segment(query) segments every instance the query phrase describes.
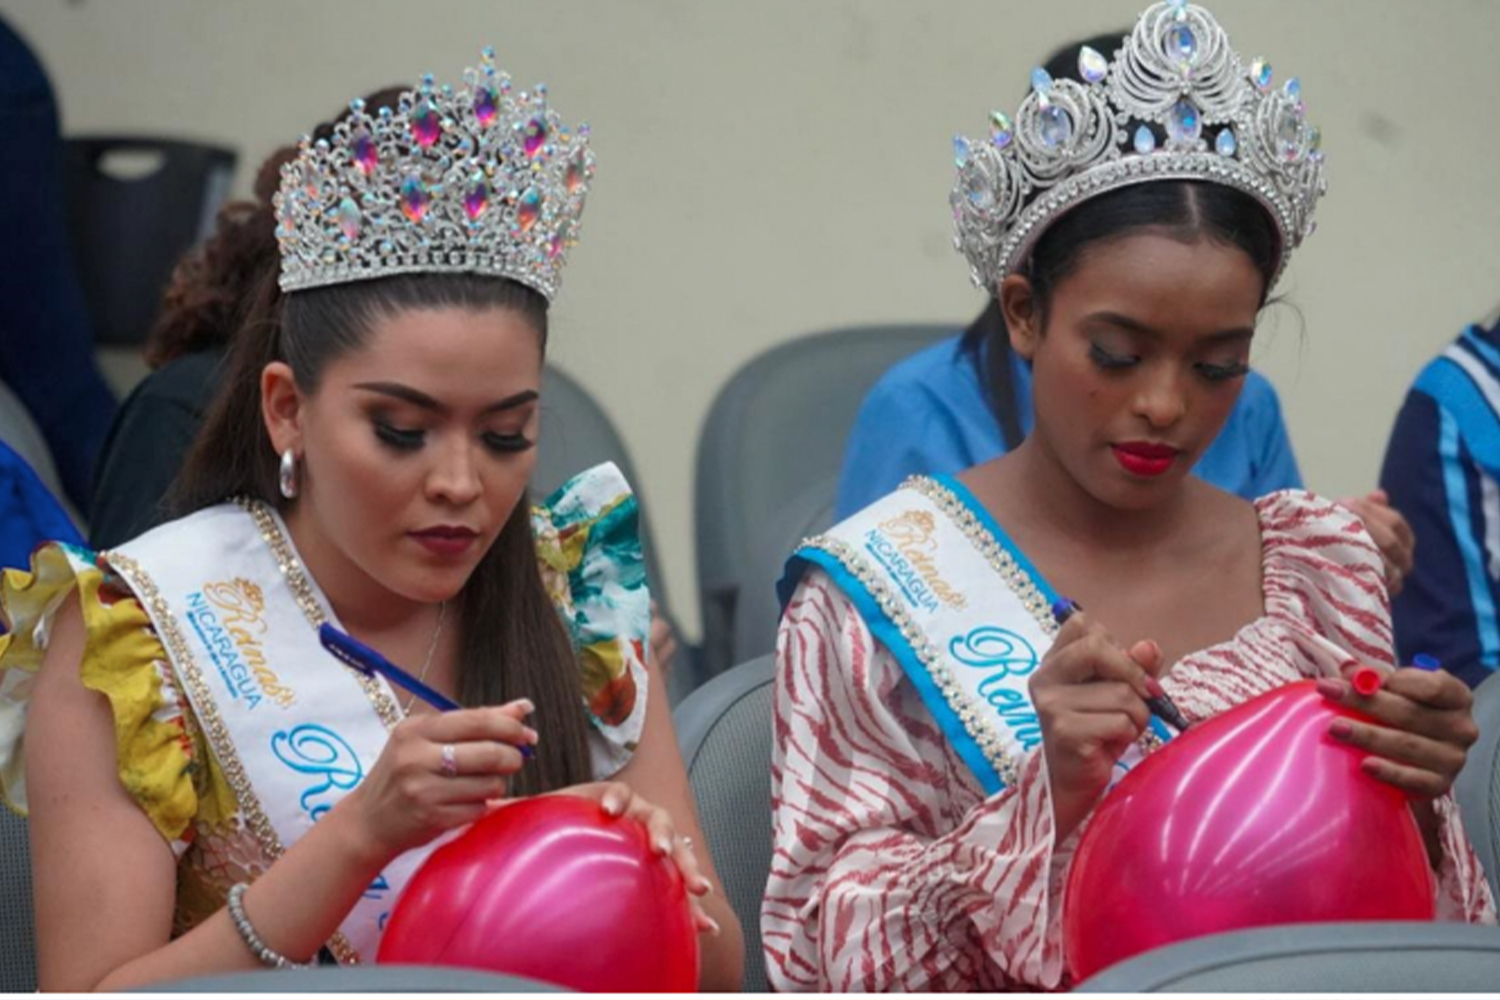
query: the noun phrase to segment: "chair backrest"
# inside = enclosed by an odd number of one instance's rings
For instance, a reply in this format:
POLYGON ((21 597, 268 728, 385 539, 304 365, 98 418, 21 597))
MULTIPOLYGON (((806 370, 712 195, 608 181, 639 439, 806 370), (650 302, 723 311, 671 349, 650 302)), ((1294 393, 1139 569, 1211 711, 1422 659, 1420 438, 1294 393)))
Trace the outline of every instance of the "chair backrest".
POLYGON ((737 663, 774 652, 781 607, 776 588, 789 556, 803 540, 833 526, 838 477, 831 476, 815 484, 788 504, 781 516, 764 526, 764 533, 754 546, 752 557, 741 580, 734 619, 733 657, 737 663))
POLYGON ((26 820, 0 804, 0 993, 31 993, 37 989, 36 977, 33 900, 28 825, 26 820))
POLYGON ((626 446, 616 427, 598 401, 573 377, 550 363, 545 367, 542 411, 537 459, 532 478, 534 500, 541 500, 572 476, 606 461, 613 461, 633 486, 637 486, 635 470, 626 446))
POLYGON ((717 395, 699 440, 695 476, 695 525, 704 668, 711 675, 733 664, 734 617, 741 574, 765 525, 777 517, 808 485, 839 474, 849 431, 871 386, 897 361, 961 329, 961 324, 848 328, 809 336, 770 349, 741 368, 717 395))
POLYGON ((772 746, 772 698, 775 669, 773 657, 765 656, 722 673, 689 695, 674 711, 674 721, 703 831, 727 897, 742 926, 745 948, 745 970, 741 988, 745 992, 768 992, 760 935, 760 910, 772 858, 770 766, 772 746))
POLYGON ((301 970, 262 970, 198 977, 152 985, 133 992, 154 993, 277 993, 298 994, 321 993, 461 993, 516 994, 572 992, 565 988, 522 977, 455 968, 431 966, 368 965, 364 966, 325 966, 301 970))
POLYGON ((542 413, 536 462, 532 477, 532 499, 538 503, 574 475, 607 461, 614 462, 636 493, 641 512, 640 530, 652 595, 664 610, 668 608, 665 587, 644 500, 643 487, 622 436, 600 404, 580 383, 550 363, 545 369, 542 413))
POLYGON ((79 277, 99 344, 138 344, 145 338, 157 313, 162 293, 179 258, 211 229, 214 214, 229 192, 237 157, 233 150, 190 142, 144 137, 77 137, 65 141, 65 183, 70 227, 79 277), (122 177, 110 172, 108 164, 122 156, 141 156, 158 165, 143 177, 122 177))
POLYGON ((1421 993, 1492 992, 1500 982, 1500 933, 1493 927, 1431 922, 1378 922, 1288 925, 1209 936, 1152 951, 1104 970, 1077 987, 1076 992, 1121 993, 1190 992, 1421 993))
POLYGON ((1479 741, 1470 748, 1467 761, 1455 784, 1455 792, 1467 832, 1485 872, 1496 899, 1500 899, 1500 673, 1489 677, 1476 689, 1473 713, 1480 731, 1479 741))

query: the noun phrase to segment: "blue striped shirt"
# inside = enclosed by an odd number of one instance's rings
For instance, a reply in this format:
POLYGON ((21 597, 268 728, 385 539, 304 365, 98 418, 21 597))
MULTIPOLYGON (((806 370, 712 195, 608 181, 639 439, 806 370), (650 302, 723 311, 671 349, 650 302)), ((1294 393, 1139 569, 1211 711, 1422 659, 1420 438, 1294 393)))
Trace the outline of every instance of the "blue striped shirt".
POLYGON ((1500 665, 1500 627, 1497 623, 1497 601, 1500 597, 1500 379, 1500 326, 1487 331, 1474 325, 1420 373, 1396 418, 1380 477, 1392 503, 1409 521, 1418 539, 1414 567, 1392 609, 1400 662, 1407 663, 1419 652, 1437 657, 1448 670, 1475 687, 1500 665))

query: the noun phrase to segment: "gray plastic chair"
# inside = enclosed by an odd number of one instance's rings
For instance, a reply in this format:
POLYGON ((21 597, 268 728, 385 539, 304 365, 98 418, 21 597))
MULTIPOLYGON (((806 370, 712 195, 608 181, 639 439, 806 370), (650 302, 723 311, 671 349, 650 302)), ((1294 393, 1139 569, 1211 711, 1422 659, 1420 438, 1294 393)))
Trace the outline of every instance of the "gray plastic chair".
POLYGON ((36 991, 35 943, 32 882, 29 854, 29 834, 26 820, 0 804, 0 993, 20 993, 36 991))
POLYGON ((740 369, 717 395, 699 440, 695 476, 695 520, 698 586, 703 627, 702 669, 708 677, 734 664, 735 617, 742 574, 753 562, 753 547, 766 529, 808 485, 839 474, 850 429, 869 389, 895 362, 963 328, 961 323, 849 328, 804 337, 768 350, 740 369))
POLYGON ((153 985, 133 992, 159 993, 449 993, 525 994, 572 992, 565 988, 521 977, 436 966, 371 966, 327 966, 304 970, 263 970, 193 978, 153 985))
POLYGON ((1076 992, 1122 993, 1189 992, 1428 993, 1493 992, 1500 983, 1500 933, 1493 927, 1427 922, 1378 922, 1288 925, 1209 936, 1158 949, 1108 968, 1078 986, 1076 992))
POLYGON ((1466 829, 1496 898, 1500 900, 1500 675, 1492 675, 1477 688, 1472 712, 1480 730, 1480 740, 1469 750, 1468 759, 1455 784, 1455 796, 1459 804, 1466 829))
POLYGON ((754 546, 752 560, 742 578, 734 621, 733 656, 736 663, 774 652, 781 607, 775 586, 782 576, 787 559, 803 540, 833 526, 838 477, 832 476, 814 485, 787 505, 780 517, 765 526, 765 533, 754 546))
POLYGON ((768 992, 760 934, 760 911, 772 857, 770 766, 772 747, 772 699, 775 670, 773 657, 766 656, 728 670, 693 692, 674 712, 674 721, 703 831, 728 900, 741 923, 745 950, 745 968, 741 989, 745 992, 768 992))

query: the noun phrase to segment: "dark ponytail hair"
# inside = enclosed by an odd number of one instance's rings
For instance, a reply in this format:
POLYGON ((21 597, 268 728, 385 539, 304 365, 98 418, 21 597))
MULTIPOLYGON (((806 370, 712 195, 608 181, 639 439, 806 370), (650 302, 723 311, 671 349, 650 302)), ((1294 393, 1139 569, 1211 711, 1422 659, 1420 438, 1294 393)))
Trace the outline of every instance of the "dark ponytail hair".
MULTIPOLYGON (((297 146, 281 146, 262 162, 252 184, 252 198, 229 202, 217 212, 214 233, 180 260, 164 293, 158 317, 145 343, 144 354, 149 367, 156 369, 185 354, 216 349, 224 345, 239 326, 263 275, 277 268, 278 254, 272 200, 279 186, 281 168, 297 157, 297 146)), ((404 87, 389 85, 364 97, 366 106, 374 110, 384 107, 395 108, 404 87)), ((312 132, 312 139, 330 138, 335 125, 350 113, 347 109, 312 132)))
MULTIPOLYGON (((329 363, 363 346, 374 323, 409 310, 439 308, 514 310, 535 328, 545 350, 547 334, 547 301, 537 292, 511 280, 462 274, 404 275, 281 294, 274 269, 262 276, 252 304, 233 342, 224 383, 173 489, 171 501, 178 517, 240 495, 285 508, 277 486, 278 459, 262 421, 260 374, 273 360, 288 363, 302 392, 314 394, 329 363)), ((471 576, 460 597, 459 701, 470 706, 501 703, 525 696, 537 706, 532 722, 544 735, 534 760, 511 782, 515 794, 532 794, 592 780, 580 677, 570 639, 544 587, 537 565, 528 499, 524 496, 471 576)))
MULTIPOLYGON (((1024 267, 1045 325, 1053 291, 1062 280, 1077 269, 1090 247, 1145 231, 1153 231, 1186 241, 1205 239, 1244 250, 1263 277, 1262 304, 1268 294, 1280 257, 1279 233, 1267 211, 1250 196, 1224 185, 1192 181, 1154 181, 1135 185, 1094 197, 1058 218, 1040 237, 1024 267)), ((1008 449, 1017 446, 1023 438, 1014 382, 1008 329, 992 288, 986 308, 962 336, 961 347, 975 367, 1008 449)), ((1109 58, 1125 44, 1127 32, 1115 32, 1068 44, 1052 55, 1044 66, 1052 77, 1079 80, 1077 54, 1085 44, 1109 58)))
POLYGON ((189 252, 177 265, 162 299, 161 309, 145 343, 144 358, 154 370, 185 354, 214 349, 224 344, 237 327, 260 275, 276 266, 277 250, 271 200, 278 184, 280 167, 296 157, 296 147, 281 147, 262 163, 253 186, 254 199, 231 201, 218 211, 213 234, 200 246, 189 252))

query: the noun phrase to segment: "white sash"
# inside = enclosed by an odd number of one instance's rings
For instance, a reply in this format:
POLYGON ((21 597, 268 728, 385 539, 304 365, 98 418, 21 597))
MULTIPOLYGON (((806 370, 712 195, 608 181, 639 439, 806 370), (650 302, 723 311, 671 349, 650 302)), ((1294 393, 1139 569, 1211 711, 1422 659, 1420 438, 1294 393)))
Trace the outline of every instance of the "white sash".
MULTIPOLYGON (((1058 596, 962 485, 949 478, 914 477, 893 493, 802 546, 791 561, 780 591, 787 601, 805 565, 819 566, 852 601, 874 636, 897 659, 947 738, 989 795, 1014 783, 1022 757, 1041 745, 1041 726, 1029 697, 1028 680, 1051 645, 1058 629, 1050 610, 1058 596)), ((1116 765, 1115 782, 1142 758, 1141 746, 1132 746, 1116 765)), ((1171 739, 1171 732, 1155 718, 1144 742, 1171 739)))
MULTIPOLYGON (((302 568, 278 515, 264 504, 253 510, 225 503, 154 530, 105 556, 140 598, 160 636, 204 734, 235 795, 246 827, 253 833, 269 861, 274 861, 358 783, 374 764, 402 712, 385 681, 363 677, 325 651, 318 640, 315 621, 338 624, 321 592, 302 568), (278 563, 292 568, 285 576, 278 563)), ((404 853, 386 867, 349 914, 328 946, 341 961, 373 961, 388 913, 408 879, 436 844, 404 853)))

